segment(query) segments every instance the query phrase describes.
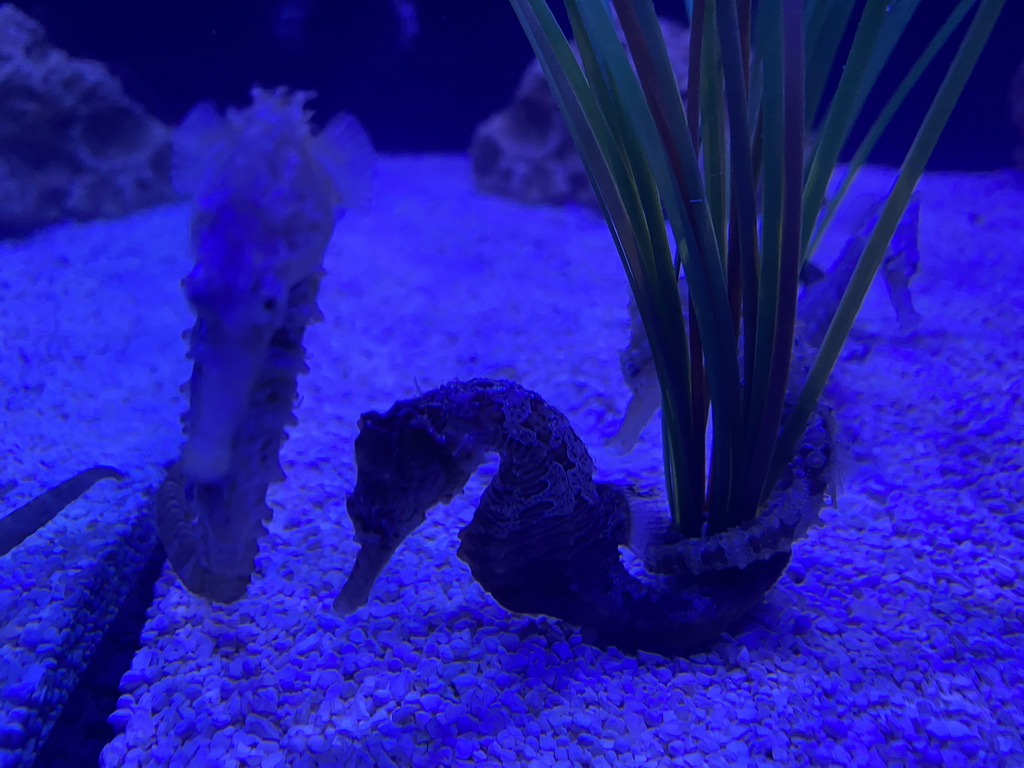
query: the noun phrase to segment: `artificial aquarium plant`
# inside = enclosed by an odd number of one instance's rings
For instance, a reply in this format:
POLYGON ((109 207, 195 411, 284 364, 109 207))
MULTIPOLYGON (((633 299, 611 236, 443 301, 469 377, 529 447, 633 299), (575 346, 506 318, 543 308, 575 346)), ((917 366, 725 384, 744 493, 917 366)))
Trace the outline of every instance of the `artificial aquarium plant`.
MULTIPOLYGON (((632 489, 593 481, 591 457, 562 414, 511 382, 484 380, 454 383, 398 404, 385 414, 364 413, 356 443, 357 485, 347 502, 361 552, 334 607, 345 614, 366 602, 371 585, 399 543, 424 519, 427 509, 458 494, 485 452, 497 451, 501 463, 469 525, 461 531, 459 554, 491 596, 514 611, 545 613, 579 623, 598 641, 671 652, 716 636, 760 599, 787 566, 792 543, 815 520, 835 474, 831 417, 818 400, 937 139, 1001 11, 1005 0, 963 0, 899 85, 856 152, 831 198, 825 195, 852 127, 888 61, 921 0, 866 0, 858 13, 855 0, 704 0, 687 3, 692 26, 687 89, 675 81, 652 0, 564 0, 580 57, 576 58, 545 0, 510 0, 544 70, 590 178, 625 269, 657 374, 662 414, 667 500, 645 498, 632 489), (973 16, 887 198, 858 247, 841 256, 844 266, 800 294, 799 279, 854 175, 919 73, 972 10, 973 16), (627 569, 618 554, 620 544, 635 551, 646 573, 627 569), (845 60, 837 55, 850 25, 856 28, 845 60), (841 73, 835 92, 826 100, 826 81, 833 70, 841 73)), ((896 267, 889 285, 902 316, 910 314, 904 274, 896 267)))
MULTIPOLYGON (((18 508, 0 517, 0 556, 7 554, 81 496, 97 482, 107 478, 121 480, 125 476, 118 470, 108 466, 96 466, 81 472, 44 492, 18 508)), ((0 483, 0 501, 17 485, 12 481, 0 483)))
POLYGON ((921 1, 868 0, 855 19, 855 1, 784 0, 753 5, 747 0, 694 0, 690 5, 691 30, 689 104, 682 103, 651 0, 612 0, 613 11, 602 3, 565 0, 583 66, 576 61, 545 0, 511 0, 541 63, 587 169, 621 257, 654 358, 661 394, 667 482, 674 527, 688 538, 725 530, 755 517, 793 453, 930 154, 1003 5, 1003 0, 964 0, 877 119, 836 192, 826 203, 826 190, 852 126, 886 66, 888 58, 921 1), (857 169, 923 65, 972 6, 977 9, 950 68, 923 121, 807 373, 795 388, 789 386, 798 313, 798 277, 857 169), (837 62, 839 45, 849 24, 857 26, 847 59, 837 62), (842 74, 831 100, 823 105, 826 78, 839 66, 842 74), (705 473, 704 446, 709 409, 712 435, 711 471, 705 473), (689 307, 682 306, 677 280, 682 272, 689 307), (818 112, 817 139, 806 141, 818 112), (628 45, 624 48, 615 29, 615 15, 628 45))
POLYGON ((337 211, 361 206, 368 196, 374 155, 368 137, 352 116, 338 115, 314 135, 305 106, 312 93, 253 89, 251 106, 221 116, 210 103, 196 106, 177 131, 174 143, 174 181, 179 190, 192 196, 191 245, 196 265, 182 283, 197 320, 188 335, 194 372, 186 387, 190 408, 184 419, 186 438, 180 460, 171 465, 155 499, 155 513, 159 534, 172 566, 190 592, 228 603, 244 596, 254 567, 254 558, 271 512, 265 500, 268 484, 284 478, 277 455, 292 417, 298 374, 305 370, 303 338, 307 325, 321 317, 316 304, 326 248, 334 230, 337 211))

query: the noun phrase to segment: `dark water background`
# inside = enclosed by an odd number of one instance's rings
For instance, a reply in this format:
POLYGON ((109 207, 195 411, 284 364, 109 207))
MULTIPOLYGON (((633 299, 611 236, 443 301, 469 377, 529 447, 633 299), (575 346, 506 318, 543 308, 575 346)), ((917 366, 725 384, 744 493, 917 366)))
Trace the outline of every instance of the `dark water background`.
MULTIPOLYGON (((390 152, 464 151, 471 132, 483 118, 505 105, 531 53, 508 0, 414 0, 419 30, 413 38, 405 40, 391 0, 24 0, 15 4, 43 23, 54 42, 74 55, 99 59, 121 78, 130 94, 166 123, 176 123, 194 103, 208 98, 224 104, 245 104, 252 84, 314 89, 321 95, 314 105, 324 117, 340 110, 352 111, 366 125, 379 149, 390 152)), ((1024 1, 1011 0, 929 166, 934 170, 985 170, 1008 167, 1016 136, 1009 115, 1008 90, 1013 71, 1024 59, 1019 32, 1024 29, 1024 1)), ((939 65, 930 67, 871 160, 886 164, 898 164, 953 52, 948 44, 939 65)), ((954 0, 925 0, 892 62, 892 72, 902 73, 956 4, 954 0)), ((683 0, 663 0, 655 5, 667 16, 678 17, 683 0)), ((885 102, 881 93, 868 103, 868 116, 885 102)), ((899 79, 894 75, 883 83, 892 89, 899 79)))

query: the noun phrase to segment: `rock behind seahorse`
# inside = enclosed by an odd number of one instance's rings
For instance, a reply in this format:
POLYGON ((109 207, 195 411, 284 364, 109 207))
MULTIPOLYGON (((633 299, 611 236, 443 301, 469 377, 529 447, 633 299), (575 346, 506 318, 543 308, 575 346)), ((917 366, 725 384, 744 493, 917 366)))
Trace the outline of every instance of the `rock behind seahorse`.
POLYGON ((175 139, 174 178, 180 190, 193 195, 191 246, 197 262, 182 284, 198 318, 189 336, 193 373, 187 388, 190 409, 184 418, 186 438, 180 463, 171 468, 155 502, 158 527, 171 564, 191 591, 219 601, 232 601, 244 595, 269 509, 265 501, 267 484, 284 479, 277 456, 292 414, 297 375, 305 370, 303 336, 306 326, 321 316, 316 304, 324 253, 333 232, 337 210, 362 206, 368 197, 374 151, 355 119, 340 115, 314 136, 304 104, 312 94, 254 89, 252 106, 220 116, 211 105, 199 105, 185 120, 175 139))

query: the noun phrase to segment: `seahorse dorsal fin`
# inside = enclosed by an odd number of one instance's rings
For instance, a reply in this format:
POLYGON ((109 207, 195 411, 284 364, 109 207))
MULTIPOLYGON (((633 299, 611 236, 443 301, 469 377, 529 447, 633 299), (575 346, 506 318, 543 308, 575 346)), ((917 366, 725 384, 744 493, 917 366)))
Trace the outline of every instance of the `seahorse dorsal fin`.
POLYGON ((339 208, 363 210, 369 207, 372 191, 373 172, 375 160, 375 152, 368 134, 354 117, 348 114, 339 114, 330 120, 320 133, 313 139, 313 148, 317 158, 330 177, 337 195, 337 204, 339 208))
POLYGON ((224 152, 229 140, 231 129, 227 122, 218 112, 214 104, 210 102, 204 102, 199 104, 190 111, 174 134, 171 173, 172 183, 181 194, 193 194, 199 186, 204 176, 224 152))

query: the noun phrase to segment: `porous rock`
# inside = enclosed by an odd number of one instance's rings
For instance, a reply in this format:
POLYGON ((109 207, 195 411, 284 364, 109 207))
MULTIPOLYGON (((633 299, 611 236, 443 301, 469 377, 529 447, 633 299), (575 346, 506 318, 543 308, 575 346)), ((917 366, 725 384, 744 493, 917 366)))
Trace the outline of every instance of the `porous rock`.
MULTIPOLYGON (((582 163, 538 61, 533 59, 523 74, 509 106, 486 119, 474 132, 470 147, 474 179, 481 191, 533 204, 559 204, 569 202, 596 205, 596 199, 582 163)), ((684 98, 688 72, 689 30, 680 24, 662 19, 661 24, 673 70, 684 98)))
POLYGON ((73 58, 50 44, 41 25, 11 4, 0 4, 0 101, 4 108, 4 120, 0 122, 0 236, 20 235, 56 221, 115 217, 174 198, 169 179, 170 130, 125 95, 119 82, 98 62, 73 58))

